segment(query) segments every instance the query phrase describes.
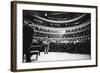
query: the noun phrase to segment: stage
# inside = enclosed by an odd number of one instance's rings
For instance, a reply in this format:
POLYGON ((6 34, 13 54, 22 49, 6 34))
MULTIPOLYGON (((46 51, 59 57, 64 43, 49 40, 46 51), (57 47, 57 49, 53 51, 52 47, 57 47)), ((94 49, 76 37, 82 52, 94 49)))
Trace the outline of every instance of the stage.
POLYGON ((31 58, 32 62, 48 62, 52 61, 50 62, 55 61, 69 61, 82 60, 87 60, 91 59, 91 56, 87 54, 77 54, 73 53, 59 52, 48 52, 48 54, 44 54, 44 52, 42 52, 41 52, 39 57, 38 55, 38 60, 34 60, 36 57, 36 55, 32 55, 31 58))

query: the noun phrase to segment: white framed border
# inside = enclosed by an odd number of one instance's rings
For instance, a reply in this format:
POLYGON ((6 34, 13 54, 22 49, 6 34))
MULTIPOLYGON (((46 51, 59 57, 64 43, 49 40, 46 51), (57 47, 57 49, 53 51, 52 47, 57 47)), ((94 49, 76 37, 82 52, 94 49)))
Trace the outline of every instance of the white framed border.
POLYGON ((78 5, 74 6, 68 5, 69 6, 65 5, 67 6, 60 5, 62 6, 58 5, 57 6, 55 5, 50 4, 52 5, 47 4, 49 5, 45 4, 47 5, 40 3, 41 4, 36 4, 32 3, 34 4, 30 3, 32 4, 26 2, 26 3, 23 2, 21 3, 16 4, 16 28, 17 28, 16 31, 17 36, 15 37, 17 37, 16 44, 17 48, 16 49, 16 70, 17 70, 34 69, 32 70, 36 69, 47 68, 52 68, 67 67, 75 67, 95 65, 97 64, 96 55, 97 57, 96 52, 97 54, 96 39, 97 39, 96 34, 97 36, 96 31, 97 33, 96 29, 97 30, 96 26, 97 26, 96 8, 95 7, 81 6, 76 6, 78 5), (69 61, 62 61, 52 62, 48 62, 32 63, 23 63, 22 60, 22 55, 23 49, 22 51, 23 45, 22 47, 23 43, 22 41, 23 37, 22 39, 23 33, 22 34, 23 29, 22 31, 23 25, 23 17, 22 19, 23 15, 23 10, 35 10, 50 11, 56 11, 71 12, 80 12, 87 13, 91 13, 91 59, 89 60, 69 61))

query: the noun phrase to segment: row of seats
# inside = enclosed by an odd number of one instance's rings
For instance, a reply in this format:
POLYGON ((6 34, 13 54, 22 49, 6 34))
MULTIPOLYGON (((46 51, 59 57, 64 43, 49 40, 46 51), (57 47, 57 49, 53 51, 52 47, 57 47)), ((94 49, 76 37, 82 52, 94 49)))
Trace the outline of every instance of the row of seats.
POLYGON ((34 32, 34 37, 42 37, 55 38, 66 38, 75 37, 73 38, 78 37, 85 36, 90 34, 90 31, 88 30, 85 31, 76 33, 72 33, 71 35, 71 33, 67 34, 63 33, 59 34, 51 34, 38 32, 34 32))
MULTIPOLYGON (((91 51, 90 47, 91 49, 90 45, 91 47, 90 42, 91 41, 84 41, 86 42, 82 42, 78 43, 80 42, 74 43, 52 43, 54 42, 49 43, 49 52, 62 52, 73 53, 86 54, 90 54, 90 49, 91 51)), ((44 52, 45 46, 45 44, 41 43, 41 45, 38 45, 38 47, 36 47, 33 49, 32 50, 36 50, 37 49, 41 52, 44 52), (39 46, 40 46, 41 47, 39 47, 39 46), (35 48, 36 48, 36 49, 35 49, 35 48)), ((36 45, 35 44, 35 46, 36 46, 36 45)))
MULTIPOLYGON (((42 32, 53 33, 59 33, 60 31, 61 30, 51 29, 47 29, 35 26, 33 26, 34 30, 42 32)), ((68 30, 65 29, 66 33, 70 32, 74 32, 81 31, 87 29, 91 28, 90 27, 90 24, 79 28, 68 30)))
POLYGON ((89 46, 91 46, 89 40, 88 42, 74 43, 50 43, 50 50, 48 51, 53 52, 62 52, 75 53, 86 54, 90 54, 91 50, 90 52, 91 48, 90 50, 91 47, 89 46))

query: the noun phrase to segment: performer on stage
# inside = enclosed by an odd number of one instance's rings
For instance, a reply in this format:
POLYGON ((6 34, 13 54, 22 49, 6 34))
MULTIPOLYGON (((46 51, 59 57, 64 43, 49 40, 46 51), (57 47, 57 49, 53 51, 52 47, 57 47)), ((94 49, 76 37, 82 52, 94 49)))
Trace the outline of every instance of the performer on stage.
POLYGON ((46 41, 43 41, 44 46, 45 50, 44 49, 44 54, 48 54, 49 48, 49 42, 50 44, 49 40, 44 40, 46 41))

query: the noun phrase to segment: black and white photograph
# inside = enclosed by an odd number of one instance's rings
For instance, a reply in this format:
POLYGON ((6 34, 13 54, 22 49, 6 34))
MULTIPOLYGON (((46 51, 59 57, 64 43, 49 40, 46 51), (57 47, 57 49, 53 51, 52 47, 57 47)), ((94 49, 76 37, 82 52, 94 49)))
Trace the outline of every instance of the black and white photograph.
POLYGON ((91 15, 90 13, 86 13, 70 12, 65 12, 47 11, 41 11, 27 10, 23 10, 23 62, 27 63, 28 62, 33 62, 31 63, 38 62, 48 61, 52 61, 71 60, 69 61, 78 60, 84 60, 91 59, 91 15))
POLYGON ((89 67, 93 67, 97 66, 97 8, 96 6, 78 5, 63 4, 49 3, 29 2, 19 2, 16 1, 12 2, 12 8, 11 13, 12 11, 11 22, 11 47, 11 70, 16 72, 17 71, 29 71, 40 70, 59 69, 72 68, 89 67))

